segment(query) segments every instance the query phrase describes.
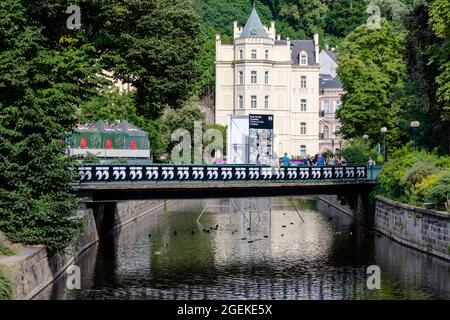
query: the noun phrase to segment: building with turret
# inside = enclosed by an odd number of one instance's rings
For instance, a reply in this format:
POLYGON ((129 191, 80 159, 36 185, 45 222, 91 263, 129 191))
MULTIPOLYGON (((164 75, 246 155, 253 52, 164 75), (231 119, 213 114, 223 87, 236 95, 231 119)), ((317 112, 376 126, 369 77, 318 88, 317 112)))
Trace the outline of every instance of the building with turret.
POLYGON ((222 43, 220 35, 216 35, 216 81, 215 122, 222 125, 227 125, 229 115, 269 114, 274 116, 274 135, 273 148, 277 155, 281 156, 286 152, 290 155, 313 155, 319 151, 320 124, 319 99, 319 82, 320 62, 319 35, 315 33, 313 39, 305 40, 297 40, 283 39, 276 34, 275 21, 268 27, 263 25, 254 7, 243 29, 234 21, 234 29, 233 44, 222 43))

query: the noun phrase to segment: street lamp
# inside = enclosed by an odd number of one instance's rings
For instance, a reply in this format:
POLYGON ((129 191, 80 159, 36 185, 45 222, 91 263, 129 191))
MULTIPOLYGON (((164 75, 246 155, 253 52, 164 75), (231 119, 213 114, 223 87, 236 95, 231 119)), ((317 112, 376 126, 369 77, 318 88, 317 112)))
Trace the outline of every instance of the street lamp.
POLYGON ((384 163, 388 162, 387 161, 386 148, 386 134, 388 131, 387 127, 383 127, 381 128, 381 132, 383 135, 383 155, 384 163))
POLYGON ((414 148, 415 150, 416 146, 416 135, 417 131, 420 126, 420 122, 418 121, 412 121, 410 125, 413 132, 414 148))
POLYGON ((364 136, 363 134, 363 139, 368 140, 369 139, 369 135, 365 134, 364 136))

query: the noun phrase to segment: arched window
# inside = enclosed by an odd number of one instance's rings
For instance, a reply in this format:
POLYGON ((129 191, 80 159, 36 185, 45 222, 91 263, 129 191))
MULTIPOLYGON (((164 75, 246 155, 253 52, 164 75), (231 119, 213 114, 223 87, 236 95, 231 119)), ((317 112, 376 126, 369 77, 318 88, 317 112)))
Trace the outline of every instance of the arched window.
POLYGON ((328 139, 329 137, 329 128, 328 126, 324 126, 323 131, 323 135, 324 139, 328 139))
POLYGON ((299 56, 299 64, 305 66, 308 64, 308 57, 306 52, 302 51, 299 56))

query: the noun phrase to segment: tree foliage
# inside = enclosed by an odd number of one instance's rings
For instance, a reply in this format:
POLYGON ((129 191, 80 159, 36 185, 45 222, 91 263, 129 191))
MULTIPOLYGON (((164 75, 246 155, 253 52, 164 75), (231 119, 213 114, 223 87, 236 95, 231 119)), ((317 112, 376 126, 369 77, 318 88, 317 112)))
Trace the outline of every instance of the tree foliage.
POLYGON ((2 103, 0 114, 0 228, 12 241, 33 244, 46 244, 51 251, 61 250, 70 242, 79 225, 77 220, 72 219, 72 211, 76 203, 76 198, 69 183, 74 180, 74 175, 68 168, 71 160, 64 156, 65 147, 63 142, 66 134, 72 131, 76 120, 75 110, 78 104, 92 94, 98 82, 96 78, 95 51, 91 45, 74 42, 68 46, 55 37, 48 38, 45 33, 45 23, 33 14, 33 5, 13 0, 5 0, 0 3, 0 86, 0 99, 2 103))
POLYGON ((391 131, 389 137, 394 141, 400 142, 400 134, 398 124, 402 109, 400 99, 404 85, 403 79, 405 70, 404 47, 404 36, 393 31, 387 21, 383 19, 380 29, 369 29, 364 25, 359 27, 345 38, 339 49, 340 64, 338 68, 338 75, 346 92, 342 98, 342 107, 338 110, 337 115, 342 124, 341 131, 345 138, 363 137, 366 133, 374 144, 382 139, 380 129, 385 126, 391 131))
POLYGON ((152 0, 146 1, 132 0, 126 2, 114 1, 112 5, 116 8, 114 14, 115 25, 120 21, 121 28, 117 30, 116 26, 106 26, 106 31, 110 33, 112 38, 107 44, 109 48, 102 57, 101 62, 107 69, 115 72, 115 76, 125 82, 130 83, 137 89, 135 97, 136 106, 140 114, 155 120, 166 106, 177 108, 181 107, 192 94, 199 75, 195 63, 201 48, 201 41, 198 36, 200 32, 200 21, 189 0, 152 0))
POLYGON ((448 120, 450 120, 450 47, 450 3, 446 0, 431 0, 429 8, 430 12, 430 18, 429 22, 436 35, 441 41, 440 45, 434 46, 435 51, 434 60, 438 62, 440 74, 437 76, 436 81, 438 88, 437 94, 439 100, 443 105, 444 112, 443 117, 448 120))

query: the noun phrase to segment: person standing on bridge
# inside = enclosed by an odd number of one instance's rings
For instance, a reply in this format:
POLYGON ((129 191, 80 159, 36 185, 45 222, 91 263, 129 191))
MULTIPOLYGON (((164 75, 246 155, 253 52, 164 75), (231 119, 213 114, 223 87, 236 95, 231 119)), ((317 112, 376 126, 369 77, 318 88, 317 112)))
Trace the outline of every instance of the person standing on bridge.
POLYGON ((289 162, 290 160, 287 153, 285 151, 284 156, 282 159, 283 161, 283 166, 285 167, 289 167, 289 162))
POLYGON ((325 164, 325 160, 324 156, 320 153, 318 156, 316 163, 317 166, 324 166, 325 164))

